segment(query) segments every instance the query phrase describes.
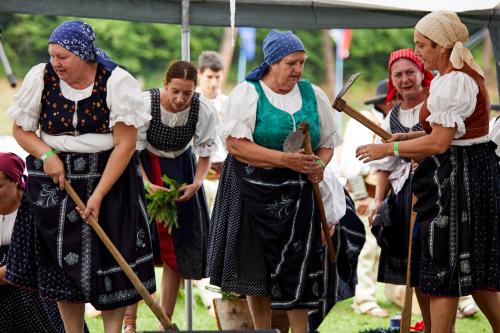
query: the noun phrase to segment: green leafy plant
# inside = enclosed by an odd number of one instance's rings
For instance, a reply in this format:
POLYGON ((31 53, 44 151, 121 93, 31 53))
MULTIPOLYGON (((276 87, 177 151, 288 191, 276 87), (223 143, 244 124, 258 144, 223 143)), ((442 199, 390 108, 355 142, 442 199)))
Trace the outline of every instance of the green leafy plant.
POLYGON ((151 219, 161 222, 168 230, 170 234, 173 227, 179 228, 178 227, 176 200, 179 196, 179 188, 186 184, 179 184, 174 180, 163 174, 162 178, 163 182, 168 185, 168 190, 158 189, 151 193, 146 194, 146 198, 150 200, 150 201, 147 207, 147 212, 151 219))

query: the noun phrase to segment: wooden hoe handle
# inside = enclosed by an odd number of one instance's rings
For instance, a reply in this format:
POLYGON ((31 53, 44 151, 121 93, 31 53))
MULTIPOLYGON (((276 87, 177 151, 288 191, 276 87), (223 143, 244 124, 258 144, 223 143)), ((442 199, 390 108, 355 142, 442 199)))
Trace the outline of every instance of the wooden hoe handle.
MULTIPOLYGON (((328 254, 331 261, 335 263, 336 261, 336 253, 330 236, 329 229, 326 217, 323 203, 319 186, 317 183, 313 183, 312 185, 315 198, 319 210, 321 223, 327 247, 328 254)), ((303 129, 304 137, 304 150, 306 154, 311 155, 313 154, 310 136, 309 129, 309 123, 303 122, 298 126, 303 129)))
MULTIPOLYGON (((158 304, 154 300, 132 269, 98 223, 95 218, 89 216, 86 222, 92 227, 100 239, 109 251, 135 288, 141 296, 165 329, 170 330, 178 331, 177 326, 171 322, 158 304)), ((80 198, 69 182, 65 179, 64 184, 64 188, 75 203, 79 207, 82 212, 86 209, 85 205, 80 198)))

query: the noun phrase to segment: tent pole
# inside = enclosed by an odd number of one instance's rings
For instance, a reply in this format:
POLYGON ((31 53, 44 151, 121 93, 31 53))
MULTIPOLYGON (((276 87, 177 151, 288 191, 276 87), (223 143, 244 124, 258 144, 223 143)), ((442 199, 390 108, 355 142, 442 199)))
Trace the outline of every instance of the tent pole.
POLYGON ((496 74, 497 80, 497 89, 500 97, 500 45, 498 44, 500 41, 500 26, 496 25, 493 25, 489 27, 489 35, 493 49, 493 51, 495 58, 495 65, 497 76, 496 74))
MULTIPOLYGON (((190 10, 190 0, 182 0, 182 6, 181 39, 181 43, 182 61, 190 61, 190 37, 189 32, 190 10)), ((192 302, 193 298, 192 293, 192 284, 191 280, 185 280, 185 306, 186 326, 186 330, 191 331, 192 329, 192 314, 193 306, 192 302)))
POLYGON ((190 12, 190 0, 182 0, 182 9, 181 34, 182 48, 181 46, 182 54, 182 61, 190 61, 190 38, 189 34, 190 12))

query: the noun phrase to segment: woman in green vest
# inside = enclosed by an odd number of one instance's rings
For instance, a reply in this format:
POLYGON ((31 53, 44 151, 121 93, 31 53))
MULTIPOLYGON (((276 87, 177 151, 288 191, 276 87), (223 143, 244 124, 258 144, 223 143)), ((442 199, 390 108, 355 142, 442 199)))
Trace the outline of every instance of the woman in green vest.
POLYGON ((219 134, 225 140, 229 153, 224 165, 212 218, 209 246, 209 257, 211 282, 224 290, 246 295, 256 329, 271 328, 271 308, 287 311, 293 333, 306 332, 307 310, 315 308, 323 295, 322 285, 323 273, 321 262, 321 240, 319 216, 312 192, 312 183, 321 183, 325 165, 330 161, 335 146, 342 142, 337 132, 330 102, 320 88, 301 78, 307 56, 303 45, 299 38, 290 31, 282 32, 272 30, 264 41, 264 62, 246 77, 245 81, 236 86, 222 109, 223 122, 219 134), (291 153, 282 151, 286 137, 297 128, 300 122, 309 122, 314 155, 306 155, 301 151, 291 153))

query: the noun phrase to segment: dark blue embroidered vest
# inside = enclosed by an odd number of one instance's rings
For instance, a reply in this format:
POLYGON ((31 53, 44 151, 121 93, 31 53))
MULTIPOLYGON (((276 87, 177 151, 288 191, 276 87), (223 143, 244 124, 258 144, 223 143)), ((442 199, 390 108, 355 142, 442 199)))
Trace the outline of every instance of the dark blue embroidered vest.
POLYGON ((109 125, 109 119, 110 111, 106 105, 107 88, 106 83, 112 73, 99 64, 96 71, 96 75, 91 96, 76 103, 64 97, 60 88, 60 80, 55 71, 50 63, 45 66, 44 78, 44 88, 42 94, 42 106, 39 123, 42 131, 52 135, 77 135, 89 133, 107 133, 111 132, 109 125), (76 108, 77 117, 77 124, 76 129, 73 125, 73 116, 76 108))
POLYGON ((160 91, 157 87, 153 89, 149 90, 151 95, 151 114, 152 118, 147 133, 147 140, 155 149, 166 152, 178 151, 188 145, 194 135, 198 121, 199 115, 199 107, 200 103, 199 99, 200 93, 195 92, 192 98, 188 119, 185 125, 182 126, 170 127, 161 122, 160 95, 160 91))
POLYGON ((411 131, 414 132, 423 130, 423 129, 420 123, 415 124, 415 125, 410 128, 406 127, 402 125, 399 119, 399 114, 401 106, 398 104, 391 110, 390 117, 390 124, 391 132, 394 133, 407 133, 411 131))

